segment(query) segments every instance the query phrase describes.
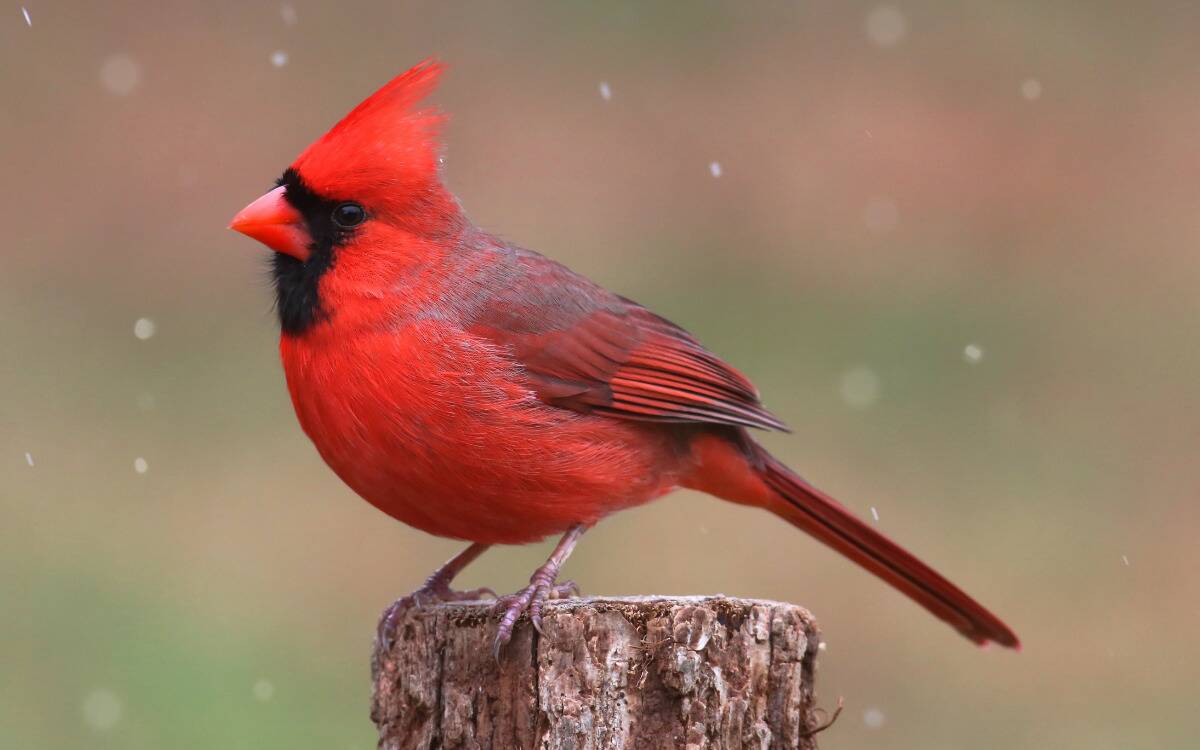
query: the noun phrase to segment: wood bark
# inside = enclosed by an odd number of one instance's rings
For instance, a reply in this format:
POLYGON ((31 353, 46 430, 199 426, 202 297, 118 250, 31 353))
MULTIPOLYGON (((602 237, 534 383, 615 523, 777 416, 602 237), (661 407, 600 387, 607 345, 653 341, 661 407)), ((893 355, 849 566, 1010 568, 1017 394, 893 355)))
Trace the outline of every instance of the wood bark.
POLYGON ((543 616, 543 634, 536 633, 524 617, 497 663, 492 648, 496 624, 490 602, 440 604, 412 609, 400 621, 392 650, 374 653, 372 715, 384 750, 666 750, 787 750, 816 747, 813 685, 819 636, 816 623, 806 610, 787 603, 719 597, 582 598, 549 602, 543 616))

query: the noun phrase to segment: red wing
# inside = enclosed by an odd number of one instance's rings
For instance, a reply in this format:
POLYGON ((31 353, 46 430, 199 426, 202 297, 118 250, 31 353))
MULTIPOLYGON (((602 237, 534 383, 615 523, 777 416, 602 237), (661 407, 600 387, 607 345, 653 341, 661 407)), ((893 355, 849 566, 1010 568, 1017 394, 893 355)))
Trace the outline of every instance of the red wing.
POLYGON ((509 297, 490 311, 482 311, 471 330, 507 347, 526 370, 539 397, 547 403, 577 411, 599 413, 627 419, 667 422, 700 422, 785 430, 786 426, 762 407, 755 388, 745 377, 711 353, 683 329, 629 301, 606 292, 556 265, 540 269, 539 283, 517 301, 509 297))

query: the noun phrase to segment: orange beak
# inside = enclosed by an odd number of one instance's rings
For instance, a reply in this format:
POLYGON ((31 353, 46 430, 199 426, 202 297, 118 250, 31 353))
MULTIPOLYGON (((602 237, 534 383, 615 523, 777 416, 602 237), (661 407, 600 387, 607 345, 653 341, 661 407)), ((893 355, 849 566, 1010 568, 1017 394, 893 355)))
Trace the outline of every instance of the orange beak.
POLYGON ((252 202, 234 217, 229 227, 263 243, 274 250, 291 256, 303 262, 309 258, 311 240, 302 216, 285 198, 286 187, 279 186, 252 202))

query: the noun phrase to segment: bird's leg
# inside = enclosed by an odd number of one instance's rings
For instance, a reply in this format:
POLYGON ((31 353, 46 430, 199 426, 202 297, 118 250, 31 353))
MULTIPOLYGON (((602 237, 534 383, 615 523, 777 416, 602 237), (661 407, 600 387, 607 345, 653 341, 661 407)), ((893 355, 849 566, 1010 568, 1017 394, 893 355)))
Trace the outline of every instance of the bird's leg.
POLYGON ((527 610, 534 627, 541 633, 541 611, 544 600, 568 597, 580 593, 574 582, 568 581, 558 584, 557 577, 561 568, 588 526, 583 524, 576 524, 562 537, 547 561, 534 572, 527 587, 513 594, 498 598, 496 608, 504 612, 499 625, 494 650, 497 659, 501 649, 511 638, 517 619, 527 610))
POLYGON ((485 595, 495 597, 495 592, 488 588, 481 588, 465 591, 454 591, 450 589, 450 583, 462 570, 489 548, 488 544, 475 543, 452 558, 431 574, 420 588, 408 595, 397 600, 384 611, 380 619, 377 630, 377 638, 385 651, 390 650, 399 617, 409 608, 437 602, 478 600, 485 595))

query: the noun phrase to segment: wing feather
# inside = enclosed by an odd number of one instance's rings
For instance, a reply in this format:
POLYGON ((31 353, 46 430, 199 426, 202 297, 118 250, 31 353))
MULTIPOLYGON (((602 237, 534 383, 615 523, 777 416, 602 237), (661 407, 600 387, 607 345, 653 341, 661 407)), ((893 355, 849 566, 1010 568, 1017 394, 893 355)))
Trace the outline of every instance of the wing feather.
POLYGON ((494 292, 485 305, 476 311, 470 329, 509 350, 528 376, 534 390, 544 402, 581 412, 594 412, 625 419, 677 423, 710 423, 787 431, 787 426, 762 406, 756 389, 746 377, 717 357, 682 328, 627 299, 612 294, 562 266, 527 251, 513 251, 518 271, 510 271, 510 285, 494 292))

